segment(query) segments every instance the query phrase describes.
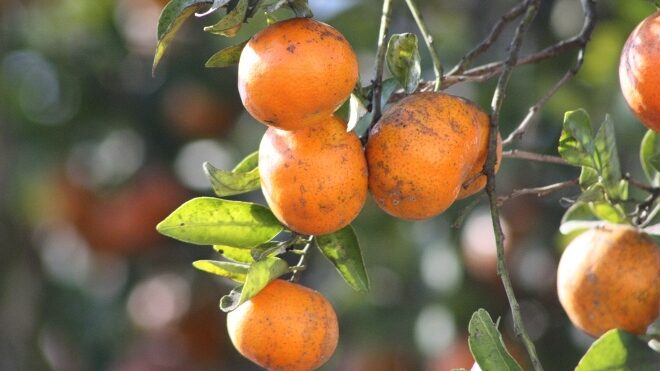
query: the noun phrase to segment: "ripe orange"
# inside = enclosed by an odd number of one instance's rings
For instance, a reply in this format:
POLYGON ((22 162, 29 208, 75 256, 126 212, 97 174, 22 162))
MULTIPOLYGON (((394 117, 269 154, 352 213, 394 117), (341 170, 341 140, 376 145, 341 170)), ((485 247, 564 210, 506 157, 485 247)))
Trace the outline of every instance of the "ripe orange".
POLYGON ((465 99, 441 93, 418 93, 404 98, 387 109, 379 121, 371 130, 366 152, 369 169, 369 188, 377 204, 388 213, 399 218, 415 220, 429 218, 441 213, 455 201, 463 184, 469 177, 482 151, 483 129, 488 127, 489 117, 475 105, 465 99))
POLYGON ((632 111, 643 124, 656 132, 660 131, 660 88, 660 46, 660 12, 656 12, 642 21, 629 36, 624 46, 621 56, 619 68, 619 76, 622 93, 632 111))
POLYGON ((238 87, 243 104, 250 114, 259 121, 270 126, 286 130, 293 130, 307 127, 325 119, 335 111, 349 96, 358 79, 358 66, 356 57, 350 45, 341 33, 327 24, 307 18, 294 18, 271 25, 252 37, 243 50, 240 58, 238 70, 238 87))
POLYGON ((304 234, 319 235, 331 233, 347 225, 357 216, 364 204, 367 193, 367 168, 360 140, 351 132, 347 132, 345 123, 336 116, 329 116, 321 125, 295 131, 287 131, 269 128, 262 139, 259 150, 259 162, 262 190, 268 204, 278 219, 294 231, 304 234))
POLYGON ((338 341, 338 324, 336 314, 330 303, 320 293, 297 284, 282 280, 275 280, 255 296, 227 315, 227 326, 230 338, 237 350, 244 356, 267 370, 298 371, 306 371, 316 369, 326 362, 334 352, 338 341))
POLYGON ((571 242, 562 255, 558 268, 557 285, 559 300, 571 320, 575 325, 591 335, 596 337, 613 328, 620 328, 638 334, 644 333, 646 327, 658 317, 660 309, 660 248, 647 236, 631 226, 611 225, 592 229, 580 235, 571 242))

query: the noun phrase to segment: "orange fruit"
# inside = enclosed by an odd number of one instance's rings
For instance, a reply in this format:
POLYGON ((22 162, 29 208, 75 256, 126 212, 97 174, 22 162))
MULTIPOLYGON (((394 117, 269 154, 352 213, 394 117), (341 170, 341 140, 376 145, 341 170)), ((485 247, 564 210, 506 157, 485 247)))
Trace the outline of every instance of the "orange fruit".
POLYGON ((647 326, 658 317, 660 309, 660 249, 648 236, 629 226, 608 224, 602 227, 589 230, 575 238, 568 246, 561 257, 558 269, 557 286, 559 299, 570 320, 578 327, 591 335, 596 337, 613 328, 620 328, 638 334, 644 333, 647 326))
POLYGON ((366 152, 369 171, 369 188, 377 204, 389 214, 404 219, 418 220, 432 217, 444 211, 456 200, 462 185, 470 175, 481 152, 482 144, 482 128, 488 128, 489 117, 475 105, 465 99, 442 93, 417 93, 404 98, 387 109, 381 118, 371 130, 366 152))
POLYGON ((642 21, 629 36, 624 46, 621 56, 619 68, 619 74, 621 89, 624 97, 632 111, 645 126, 657 132, 660 131, 660 91, 658 87, 660 83, 660 43, 660 12, 656 12, 642 21))
MULTIPOLYGON (((481 128, 482 133, 481 146, 477 161, 474 164, 470 170, 465 181, 462 186, 457 199, 464 199, 482 190, 486 186, 487 178, 484 174, 475 179, 482 171, 488 155, 488 133, 489 129, 487 125, 481 128)), ((500 135, 498 132, 497 138, 495 173, 499 171, 502 155, 502 140, 500 135)))
POLYGON ((321 125, 295 131, 287 131, 269 128, 262 139, 259 150, 259 166, 262 190, 268 204, 277 218, 291 229, 302 234, 319 235, 331 233, 347 225, 357 216, 364 204, 367 193, 367 168, 360 140, 351 132, 347 132, 345 122, 335 116, 329 116, 321 125))
POLYGON ((338 342, 338 324, 335 311, 325 297, 315 291, 297 284, 278 279, 272 282, 254 297, 241 305, 227 315, 227 327, 231 341, 241 354, 260 366, 269 370, 296 371, 306 371, 316 369, 325 363, 333 354, 338 342))
POLYGON ((238 88, 244 106, 253 117, 264 124, 286 130, 294 130, 304 128, 324 120, 336 110, 349 96, 358 79, 358 68, 357 59, 350 45, 341 33, 329 25, 312 19, 302 18, 295 18, 273 24, 252 37, 242 51, 238 68, 238 88))

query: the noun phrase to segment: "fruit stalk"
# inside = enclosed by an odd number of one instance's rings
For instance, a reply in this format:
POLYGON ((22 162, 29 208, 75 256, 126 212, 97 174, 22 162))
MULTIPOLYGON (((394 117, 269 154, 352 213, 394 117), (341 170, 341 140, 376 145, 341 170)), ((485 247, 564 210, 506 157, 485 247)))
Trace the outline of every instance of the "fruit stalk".
POLYGON ((488 157, 484 167, 487 179, 486 189, 489 200, 497 251, 497 271, 504 286, 511 309, 515 332, 526 348, 534 370, 539 371, 544 370, 536 353, 535 347, 525 328, 520 311, 520 307, 515 295, 506 265, 504 251, 504 235, 500 221, 498 201, 496 193, 495 174, 497 138, 500 112, 511 75, 516 64, 523 39, 538 11, 540 4, 540 0, 526 0, 526 12, 517 27, 509 48, 509 55, 498 81, 491 104, 491 120, 490 124, 488 157))
POLYGON ((424 21, 415 0, 405 0, 407 5, 410 10, 412 15, 415 20, 419 30, 422 35, 432 60, 435 77, 434 84, 434 91, 437 92, 440 90, 442 82, 443 70, 439 55, 435 48, 433 38, 429 32, 425 22, 424 21))
MULTIPOLYGON (((377 122, 381 115, 381 103, 382 83, 385 57, 387 46, 387 37, 391 16, 392 7, 391 6, 392 0, 384 0, 383 5, 378 40, 377 55, 376 59, 375 76, 373 82, 372 107, 373 116, 371 126, 377 122)), ((368 129, 362 141, 365 143, 368 138, 368 129)))

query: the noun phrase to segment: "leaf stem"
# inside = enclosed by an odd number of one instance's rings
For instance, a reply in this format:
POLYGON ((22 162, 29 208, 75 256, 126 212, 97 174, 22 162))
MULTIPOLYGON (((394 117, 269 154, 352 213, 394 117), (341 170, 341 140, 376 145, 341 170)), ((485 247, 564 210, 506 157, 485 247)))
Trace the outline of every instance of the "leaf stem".
POLYGON ((495 173, 497 137, 500 113, 508 84, 514 68, 517 63, 522 41, 538 11, 540 4, 540 0, 525 0, 525 13, 518 25, 509 47, 509 56, 503 64, 503 68, 493 95, 491 106, 488 155, 484 170, 487 177, 486 189, 488 196, 496 242, 497 254, 497 270, 503 284, 511 309, 515 332, 525 346, 533 367, 537 371, 542 371, 543 368, 537 355, 534 345, 526 331, 522 318, 519 304, 515 296, 504 256, 504 242, 505 236, 500 222, 499 209, 496 191, 495 173))
POLYGON ((443 70, 439 55, 435 48, 433 38, 430 34, 415 0, 405 0, 406 3, 422 35, 432 60, 435 77, 434 90, 436 92, 440 90, 442 82, 443 70))
POLYGON ((297 264, 293 268, 293 272, 290 279, 291 282, 297 282, 299 278, 298 273, 306 268, 305 264, 309 250, 314 241, 314 236, 310 236, 305 246, 300 252, 301 256, 297 264))

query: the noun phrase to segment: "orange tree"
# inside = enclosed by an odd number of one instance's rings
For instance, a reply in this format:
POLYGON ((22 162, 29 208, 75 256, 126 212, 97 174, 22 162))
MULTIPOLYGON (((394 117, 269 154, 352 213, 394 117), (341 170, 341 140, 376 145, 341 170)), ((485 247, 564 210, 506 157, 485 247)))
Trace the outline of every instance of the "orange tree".
MULTIPOLYGON (((607 117, 595 131, 585 109, 566 111, 557 148, 558 156, 520 150, 515 148, 547 101, 579 72, 597 21, 595 0, 582 0, 583 27, 576 35, 525 55, 520 51, 524 40, 541 7, 541 0, 523 0, 502 15, 483 41, 471 48, 452 69, 445 69, 415 0, 405 1, 431 58, 434 80, 422 81, 417 35, 410 33, 389 35, 392 0, 383 0, 374 77, 367 87, 357 83, 355 56, 343 35, 330 26, 315 20, 307 1, 207 0, 171 0, 160 15, 154 70, 185 19, 197 11, 197 16, 220 15, 218 22, 204 30, 231 38, 257 14, 265 12, 268 26, 245 42, 219 51, 208 60, 207 67, 227 67, 238 64, 238 87, 246 110, 269 128, 258 150, 229 171, 203 164, 217 198, 201 197, 186 202, 158 225, 160 233, 188 243, 211 245, 225 259, 196 261, 195 268, 235 280, 239 284, 220 300, 220 308, 228 313, 230 334, 238 350, 258 364, 274 369, 311 369, 327 361, 336 344, 336 324, 316 317, 335 312, 289 310, 277 277, 286 276, 296 281, 313 247, 331 261, 348 285, 359 292, 369 290, 369 281, 356 234, 350 224, 362 207, 368 187, 377 204, 395 217, 418 220, 434 217, 451 206, 457 198, 474 197, 465 214, 486 197, 491 213, 497 253, 497 269, 509 303, 515 332, 524 347, 533 370, 544 369, 525 326, 506 265, 500 205, 525 194, 542 196, 571 187, 580 188, 561 220, 561 233, 589 230, 566 249, 558 276, 559 296, 572 322, 598 338, 577 366, 579 370, 610 369, 651 369, 659 364, 657 328, 652 325, 660 309, 660 249, 649 235, 659 234, 653 220, 660 209, 660 140, 657 136, 658 78, 658 14, 652 15, 631 34, 622 54, 620 73, 623 92, 633 111, 649 129, 641 144, 640 160, 648 181, 636 180, 620 167, 612 121, 607 117), (515 68, 551 59, 561 60, 566 53, 576 53, 575 62, 567 64, 565 73, 533 104, 519 124, 501 140, 499 127, 506 98, 519 94, 507 88, 515 68), (579 167, 579 176, 561 182, 497 194, 496 175, 500 157, 579 167), (483 82, 496 79, 488 112, 468 101, 440 92, 461 82, 483 82), (479 57, 498 42, 507 26, 516 24, 504 59, 474 66, 479 57), (262 188, 269 207, 225 198, 262 188), (260 302, 280 303, 272 314, 256 314, 260 302), (321 334, 306 341, 298 338, 300 323, 312 325, 302 332, 321 334), (268 344, 257 338, 277 327, 283 337, 268 337, 268 344), (290 266, 288 255, 300 255, 299 263, 290 266), (384 78, 385 64, 392 77, 384 78), (270 344, 280 351, 267 353, 270 344), (364 155, 358 137, 366 149, 364 155)), ((469 349, 482 370, 517 370, 522 368, 507 350, 497 326, 486 311, 479 308, 469 321, 469 349)))

